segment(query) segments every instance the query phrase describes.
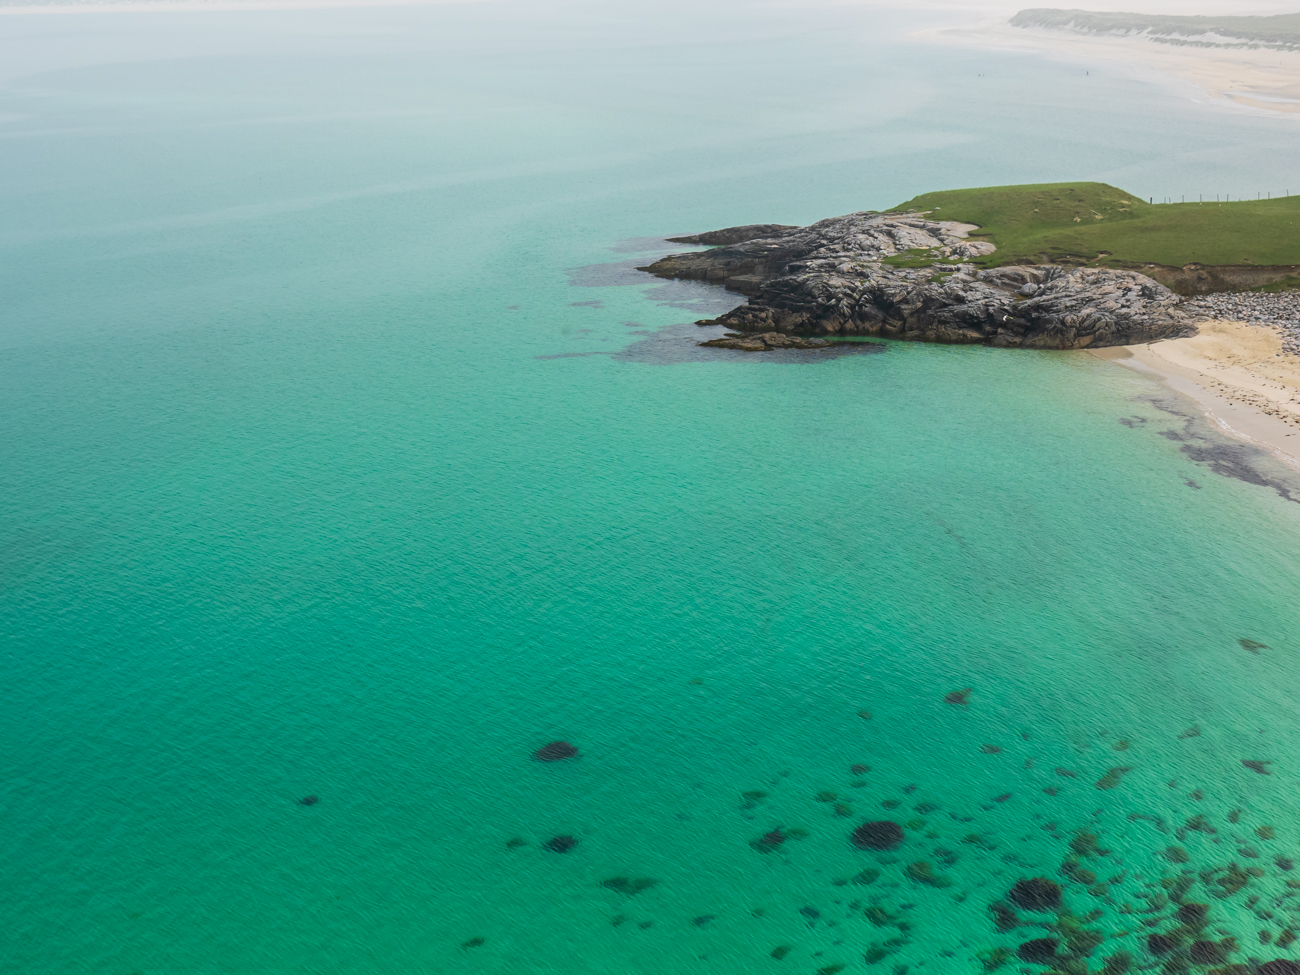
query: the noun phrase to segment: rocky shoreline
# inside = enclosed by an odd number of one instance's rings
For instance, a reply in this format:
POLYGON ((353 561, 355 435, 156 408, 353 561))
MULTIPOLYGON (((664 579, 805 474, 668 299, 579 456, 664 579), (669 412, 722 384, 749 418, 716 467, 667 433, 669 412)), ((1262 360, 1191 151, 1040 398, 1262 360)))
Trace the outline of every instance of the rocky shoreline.
POLYGON ((968 261, 994 252, 991 242, 969 239, 973 225, 931 220, 919 214, 886 214, 865 212, 824 220, 803 229, 760 225, 717 231, 674 241, 719 244, 709 250, 669 256, 640 269, 658 277, 709 281, 750 296, 747 303, 719 317, 698 324, 727 326, 737 336, 711 343, 751 351, 792 347, 766 341, 766 336, 826 338, 872 336, 931 342, 1051 349, 1071 349, 1136 344, 1194 333, 1194 325, 1177 295, 1151 278, 1133 271, 1048 265, 979 269, 968 261), (744 337, 758 335, 765 339, 744 344, 744 337))
POLYGON ((1282 343, 1281 356, 1300 356, 1300 293, 1292 292, 1274 293, 1224 293, 1201 296, 1187 303, 1186 309, 1202 317, 1228 321, 1240 321, 1252 325, 1270 328, 1277 332, 1282 343))

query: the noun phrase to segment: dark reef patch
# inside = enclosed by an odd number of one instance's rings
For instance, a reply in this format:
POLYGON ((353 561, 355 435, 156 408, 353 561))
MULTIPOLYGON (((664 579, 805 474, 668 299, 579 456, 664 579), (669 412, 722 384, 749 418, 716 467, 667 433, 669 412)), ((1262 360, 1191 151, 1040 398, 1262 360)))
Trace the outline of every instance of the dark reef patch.
POLYGON ((1215 474, 1271 489, 1287 500, 1300 503, 1300 482, 1294 472, 1261 448, 1233 440, 1213 429, 1202 415, 1187 413, 1173 396, 1146 398, 1148 402, 1165 413, 1182 420, 1182 430, 1171 429, 1160 431, 1161 436, 1179 444, 1184 455, 1194 462, 1206 466, 1215 474))
POLYGON ((1059 941, 1055 938, 1040 938, 1022 943, 1016 950, 1016 956, 1022 961, 1041 964, 1049 963, 1055 960, 1059 941))
POLYGON ((884 820, 864 823, 854 830, 851 836, 851 843, 859 849, 881 851, 893 850, 899 846, 905 838, 902 827, 894 821, 884 820))
POLYGON ((1023 909, 1037 912, 1054 911, 1061 907, 1062 889, 1059 884, 1047 878, 1036 877, 1019 880, 1008 893, 1008 897, 1014 904, 1023 909))
POLYGON ((1158 956, 1167 954, 1173 951, 1177 946, 1177 940, 1172 936, 1168 934, 1158 933, 1153 933, 1147 937, 1147 948, 1150 953, 1158 956))
POLYGON ((538 749, 533 755, 534 760, 542 762, 553 762, 578 757, 580 753, 576 747, 565 741, 553 741, 538 749))

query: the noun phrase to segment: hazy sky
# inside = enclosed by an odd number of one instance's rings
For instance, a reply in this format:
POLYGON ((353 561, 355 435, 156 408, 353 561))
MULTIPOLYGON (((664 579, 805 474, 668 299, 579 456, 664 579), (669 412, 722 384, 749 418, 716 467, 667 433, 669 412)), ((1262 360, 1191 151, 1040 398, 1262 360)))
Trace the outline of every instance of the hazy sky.
MULTIPOLYGON (((975 18, 1009 16, 1026 7, 1078 8, 1090 10, 1180 14, 1261 14, 1300 13, 1300 0, 1056 0, 899 0, 758 0, 760 4, 770 6, 821 8, 837 6, 863 6, 918 10, 928 9, 970 13, 975 18)), ((440 3, 489 2, 493 0, 0 0, 0 8, 34 6, 114 6, 133 7, 161 5, 258 7, 364 6, 415 5, 440 3)), ((729 0, 699 0, 702 6, 735 4, 729 0)), ((611 5, 626 3, 630 0, 594 0, 611 5)), ((533 0, 536 7, 543 8, 554 0, 533 0)))

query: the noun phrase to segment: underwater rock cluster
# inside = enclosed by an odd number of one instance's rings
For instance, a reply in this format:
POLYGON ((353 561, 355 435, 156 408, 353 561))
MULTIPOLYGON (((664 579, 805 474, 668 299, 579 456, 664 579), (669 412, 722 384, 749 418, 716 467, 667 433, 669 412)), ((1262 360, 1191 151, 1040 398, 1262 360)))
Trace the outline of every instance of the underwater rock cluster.
MULTIPOLYGON (((1076 742, 1075 769, 1038 761, 1038 734, 1002 734, 1000 746, 981 748, 977 724, 964 744, 1007 764, 1009 785, 1031 781, 1042 787, 941 805, 876 758, 873 766, 841 757, 837 775, 783 789, 786 772, 764 777, 761 788, 741 788, 728 803, 762 871, 800 863, 800 841, 819 833, 836 837, 843 866, 824 879, 824 900, 811 893, 787 908, 808 941, 771 939, 761 949, 774 960, 802 958, 803 971, 818 973, 862 968, 885 975, 920 975, 922 957, 927 971, 1015 972, 1026 975, 1300 975, 1300 963, 1288 957, 1300 939, 1300 878, 1290 878, 1296 862, 1280 845, 1278 827, 1252 820, 1248 807, 1215 806, 1210 790, 1168 781, 1172 807, 1149 806, 1152 797, 1127 779, 1140 776, 1142 740, 1105 734, 1104 757, 1118 750, 1135 756, 1133 765, 1107 768, 1105 761, 1088 761, 1086 742, 1076 742), (961 904, 977 924, 986 924, 985 940, 957 939, 933 925, 961 904), (837 820, 865 804, 896 810, 890 819, 867 819, 846 833, 837 820), (1030 816, 1055 853, 1006 828, 1025 830, 1030 816), (768 823, 742 825, 770 809, 768 823), (847 957, 854 944, 859 961, 847 957)), ((628 873, 597 881, 612 910, 605 920, 623 936, 655 925, 651 915, 635 919, 613 910, 633 904, 647 915, 669 910, 671 882, 628 873)), ((716 905, 699 904, 662 919, 699 937, 734 919, 716 905)), ((1257 788, 1286 787, 1284 773, 1272 774, 1273 760, 1221 758, 1224 774, 1246 768, 1268 778, 1247 777, 1257 788)), ((960 726, 979 713, 968 686, 943 694, 942 702, 967 711, 945 712, 960 726)), ((533 753, 538 761, 558 761, 578 755, 575 746, 555 741, 533 753)), ((567 833, 539 844, 547 854, 569 853, 580 841, 567 833)), ((1169 738, 1203 750, 1200 725, 1169 738)), ((522 851, 529 842, 515 837, 504 846, 522 851)), ((755 923, 770 915, 763 906, 751 909, 755 923)))

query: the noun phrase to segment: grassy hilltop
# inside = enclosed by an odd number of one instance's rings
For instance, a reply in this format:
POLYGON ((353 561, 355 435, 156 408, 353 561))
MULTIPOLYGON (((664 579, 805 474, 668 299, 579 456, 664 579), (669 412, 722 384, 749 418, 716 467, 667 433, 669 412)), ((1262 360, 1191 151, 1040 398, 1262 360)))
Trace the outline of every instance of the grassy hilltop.
POLYGON ((891 212, 926 211, 934 219, 962 221, 980 226, 971 238, 991 241, 999 248, 994 255, 975 262, 987 267, 1039 263, 1083 264, 1101 266, 1180 269, 1191 263, 1219 269, 1240 279, 1235 286, 1253 287, 1274 284, 1300 267, 1300 195, 1270 200, 1221 203, 1151 204, 1124 191, 1102 183, 1059 183, 943 191, 924 194, 897 207, 891 212))

